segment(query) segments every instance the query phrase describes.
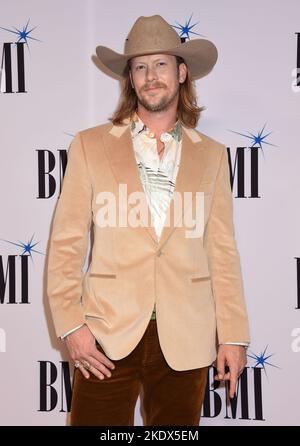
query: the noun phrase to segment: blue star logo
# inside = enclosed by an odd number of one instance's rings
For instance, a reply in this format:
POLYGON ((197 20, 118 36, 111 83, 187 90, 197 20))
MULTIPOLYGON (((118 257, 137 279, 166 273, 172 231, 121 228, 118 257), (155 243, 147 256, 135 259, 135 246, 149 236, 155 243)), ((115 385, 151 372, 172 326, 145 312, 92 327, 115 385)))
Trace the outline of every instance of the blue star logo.
POLYGON ((45 254, 33 248, 40 242, 33 243, 34 233, 30 240, 26 243, 19 241, 19 243, 16 243, 8 240, 0 239, 1 240, 19 247, 22 248, 23 252, 22 250, 21 255, 29 254, 29 255, 33 260, 32 255, 33 252, 38 253, 42 255, 44 255, 45 254))
POLYGON ((248 135, 230 130, 228 130, 232 132, 245 137, 249 139, 253 142, 251 146, 250 145, 248 149, 257 148, 258 145, 264 156, 263 148, 263 144, 272 145, 270 146, 279 147, 275 145, 270 143, 265 140, 272 132, 266 133, 268 134, 263 135, 264 130, 266 126, 266 122, 261 131, 258 132, 257 135, 248 132, 249 134, 248 135))
POLYGON ((200 22, 198 22, 192 25, 190 24, 192 18, 193 12, 189 20, 187 21, 186 21, 185 25, 181 25, 180 23, 176 22, 178 26, 174 25, 171 25, 175 28, 179 30, 180 30, 180 37, 184 37, 184 35, 186 35, 185 39, 186 38, 190 39, 190 34, 201 35, 191 30, 200 22))
POLYGON ((23 40, 26 44, 29 51, 28 40, 29 39, 42 42, 40 40, 30 36, 30 33, 37 27, 32 28, 28 30, 29 23, 30 19, 28 19, 27 23, 24 27, 23 25, 23 29, 18 29, 14 27, 12 28, 14 29, 3 28, 5 27, 0 27, 0 29, 2 29, 9 32, 17 35, 18 36, 18 40, 16 43, 22 42, 23 40))
POLYGON ((252 353, 252 355, 247 354, 248 357, 253 359, 257 362, 254 364, 254 368, 259 367, 259 368, 263 368, 266 375, 267 375, 266 370, 266 366, 269 366, 274 367, 279 369, 281 367, 275 366, 277 365, 272 364, 267 360, 273 356, 274 356, 274 354, 266 355, 266 353, 268 346, 266 346, 266 347, 263 352, 262 352, 258 355, 252 353))

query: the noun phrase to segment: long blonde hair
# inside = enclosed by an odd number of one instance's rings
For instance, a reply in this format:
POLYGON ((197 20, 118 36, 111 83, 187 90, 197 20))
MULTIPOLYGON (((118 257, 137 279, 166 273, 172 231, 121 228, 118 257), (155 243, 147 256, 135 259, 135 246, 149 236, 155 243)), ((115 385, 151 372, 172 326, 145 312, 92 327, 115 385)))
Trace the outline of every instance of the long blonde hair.
MULTIPOLYGON (((190 71, 187 66, 187 75, 184 83, 181 83, 179 87, 179 97, 177 113, 178 114, 178 118, 187 128, 195 128, 198 122, 201 112, 207 107, 198 107, 195 86, 190 71)), ((126 67, 124 73, 124 78, 121 82, 121 92, 118 105, 113 115, 108 119, 115 125, 122 125, 125 118, 131 118, 137 108, 138 100, 135 91, 132 87, 129 74, 130 68, 130 61, 126 67)), ((177 69, 180 63, 185 63, 184 59, 176 55, 177 69)))

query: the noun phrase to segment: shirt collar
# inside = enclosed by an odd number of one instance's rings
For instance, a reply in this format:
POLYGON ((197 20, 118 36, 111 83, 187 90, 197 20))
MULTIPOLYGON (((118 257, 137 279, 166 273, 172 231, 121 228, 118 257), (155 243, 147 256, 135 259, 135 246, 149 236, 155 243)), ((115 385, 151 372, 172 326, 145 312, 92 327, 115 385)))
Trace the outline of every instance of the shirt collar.
MULTIPOLYGON (((140 134, 144 134, 150 138, 154 138, 154 135, 147 126, 146 126, 138 115, 136 111, 135 111, 131 119, 131 131, 133 138, 140 134)), ((180 120, 177 120, 175 124, 168 130, 161 135, 163 135, 167 134, 172 136, 172 137, 175 141, 180 142, 182 138, 182 126, 180 120)))

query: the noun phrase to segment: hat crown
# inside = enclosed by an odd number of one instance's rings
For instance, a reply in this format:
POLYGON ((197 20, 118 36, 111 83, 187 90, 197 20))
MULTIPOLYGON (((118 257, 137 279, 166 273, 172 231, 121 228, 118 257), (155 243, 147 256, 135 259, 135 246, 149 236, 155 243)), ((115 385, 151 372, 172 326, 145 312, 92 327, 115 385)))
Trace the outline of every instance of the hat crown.
POLYGON ((175 30, 159 15, 154 15, 149 17, 142 16, 137 19, 130 31, 125 42, 124 49, 124 53, 125 55, 141 53, 140 54, 146 53, 166 51, 181 44, 181 39, 175 30))

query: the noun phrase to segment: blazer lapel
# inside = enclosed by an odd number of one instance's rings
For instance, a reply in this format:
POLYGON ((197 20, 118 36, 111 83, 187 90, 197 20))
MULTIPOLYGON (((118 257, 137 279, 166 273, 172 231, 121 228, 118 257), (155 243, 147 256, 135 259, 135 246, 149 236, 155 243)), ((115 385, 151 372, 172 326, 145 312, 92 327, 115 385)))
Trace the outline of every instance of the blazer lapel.
MULTIPOLYGON (((104 137, 106 151, 110 162, 113 173, 118 184, 127 184, 127 196, 122 197, 127 201, 128 211, 136 205, 132 203, 128 203, 128 197, 131 193, 138 192, 144 194, 144 190, 139 175, 137 164, 135 158, 131 136, 130 125, 122 126, 113 126, 109 133, 104 137)), ((143 226, 146 230, 148 234, 157 245, 158 242, 157 237, 153 226, 151 226, 151 212, 147 204, 148 225, 147 221, 143 221, 143 226)))
POLYGON ((200 135, 192 129, 189 129, 183 126, 183 134, 180 164, 175 185, 173 200, 171 200, 168 212, 170 217, 169 224, 165 224, 160 239, 159 246, 162 247, 167 241, 177 226, 184 223, 184 216, 187 211, 194 202, 196 192, 201 190, 201 183, 207 165, 206 160, 204 147, 200 135), (182 198, 182 206, 174 206, 174 200, 176 193, 182 198), (185 199, 184 196, 184 192, 191 192, 191 198, 185 199))
MULTIPOLYGON (((166 216, 166 220, 159 242, 153 226, 151 226, 151 212, 147 205, 148 221, 143 221, 143 225, 148 234, 159 248, 166 243, 172 233, 177 228, 176 223, 184 222, 184 215, 187 210, 192 204, 194 200, 196 192, 201 190, 201 183, 206 167, 206 160, 204 148, 201 138, 198 133, 183 126, 183 135, 180 165, 177 176, 175 187, 174 196, 179 193, 182 198, 183 207, 178 206, 174 206, 174 199, 171 199, 168 211, 169 219, 166 216), (192 196, 192 200, 184 200, 184 192, 191 192, 192 196)), ((114 175, 117 183, 127 185, 127 196, 123 198, 128 200, 128 196, 132 193, 136 192, 145 193, 140 179, 138 169, 135 158, 131 136, 129 122, 128 125, 120 126, 113 126, 110 131, 104 136, 105 148, 114 175)), ((136 205, 128 203, 128 211, 136 205)))

